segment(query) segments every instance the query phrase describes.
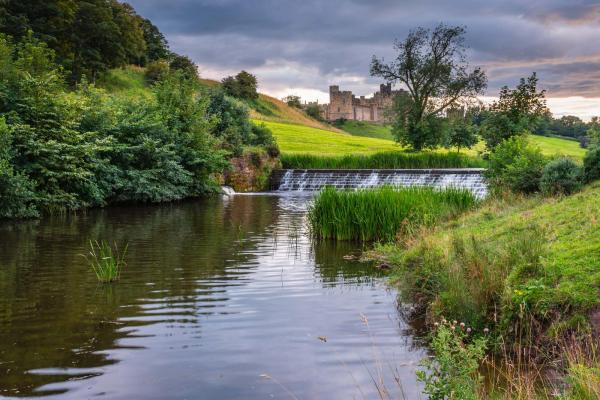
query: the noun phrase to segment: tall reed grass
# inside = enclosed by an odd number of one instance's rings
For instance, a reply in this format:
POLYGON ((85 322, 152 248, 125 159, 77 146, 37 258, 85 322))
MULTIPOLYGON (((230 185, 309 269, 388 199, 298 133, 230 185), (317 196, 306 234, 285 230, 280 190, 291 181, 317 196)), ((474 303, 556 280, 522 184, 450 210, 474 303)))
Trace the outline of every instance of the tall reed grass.
POLYGON ((88 253, 85 257, 100 282, 107 283, 119 280, 122 269, 126 265, 125 261, 128 245, 126 245, 122 252, 119 252, 116 242, 112 247, 107 241, 90 241, 90 249, 88 253))
POLYGON ((370 155, 321 156, 317 156, 308 154, 283 154, 281 157, 283 168, 290 169, 419 169, 442 168, 456 168, 485 167, 486 163, 484 160, 458 153, 425 153, 389 152, 381 152, 370 155))
POLYGON ((399 235, 407 235, 422 226, 431 226, 443 219, 450 218, 472 207, 477 203, 473 193, 463 189, 448 188, 443 190, 426 187, 412 187, 404 188, 384 187, 373 189, 354 191, 343 191, 328 187, 318 194, 309 210, 309 223, 314 236, 325 239, 373 241, 392 241, 399 235))

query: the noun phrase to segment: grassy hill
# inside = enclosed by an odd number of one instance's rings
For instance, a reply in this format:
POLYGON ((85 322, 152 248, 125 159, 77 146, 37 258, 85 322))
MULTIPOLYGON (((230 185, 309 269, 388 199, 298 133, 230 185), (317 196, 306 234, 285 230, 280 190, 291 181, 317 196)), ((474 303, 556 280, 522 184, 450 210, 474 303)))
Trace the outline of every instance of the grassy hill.
POLYGON ((264 120, 253 120, 257 123, 263 123, 271 129, 283 153, 290 154, 308 154, 330 156, 334 156, 348 154, 371 154, 386 151, 397 151, 402 149, 399 145, 392 141, 388 140, 354 136, 346 133, 336 132, 315 128, 309 126, 289 124, 264 120))
POLYGON ((394 140, 393 135, 391 131, 391 127, 387 126, 370 123, 362 121, 350 121, 346 120, 346 121, 340 123, 336 123, 335 126, 355 136, 369 137, 381 139, 394 140))

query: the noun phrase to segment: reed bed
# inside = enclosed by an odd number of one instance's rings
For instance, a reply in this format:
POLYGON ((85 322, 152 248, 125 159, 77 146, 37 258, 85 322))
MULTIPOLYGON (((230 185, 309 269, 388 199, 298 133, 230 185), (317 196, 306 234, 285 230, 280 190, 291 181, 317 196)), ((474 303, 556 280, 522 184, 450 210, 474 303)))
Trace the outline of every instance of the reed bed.
POLYGON ((121 253, 120 253, 116 244, 112 246, 106 241, 90 241, 90 249, 88 253, 85 257, 100 282, 107 283, 119 280, 122 269, 126 265, 125 258, 128 246, 126 245, 121 253))
POLYGON ((438 153, 428 152, 418 153, 396 152, 382 152, 369 155, 352 154, 343 156, 319 156, 307 154, 283 154, 281 158, 283 168, 290 169, 420 169, 443 168, 474 168, 485 167, 485 161, 479 158, 457 153, 438 153))
POLYGON ((379 241, 390 241, 402 235, 408 235, 423 226, 431 226, 444 219, 450 218, 473 207, 477 201, 473 194, 467 190, 454 188, 438 189, 427 187, 417 187, 397 188, 388 186, 379 188, 354 191, 343 191, 328 187, 322 190, 316 197, 309 210, 308 216, 312 234, 317 238, 340 240, 379 241))

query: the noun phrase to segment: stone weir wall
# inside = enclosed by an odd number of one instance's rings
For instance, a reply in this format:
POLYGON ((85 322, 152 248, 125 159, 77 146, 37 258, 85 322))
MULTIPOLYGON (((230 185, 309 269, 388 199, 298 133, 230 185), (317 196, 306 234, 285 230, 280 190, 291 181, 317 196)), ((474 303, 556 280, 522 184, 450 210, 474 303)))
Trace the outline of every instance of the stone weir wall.
POLYGON ((282 192, 299 191, 317 191, 326 186, 331 186, 342 189, 354 189, 369 188, 386 185, 397 186, 430 186, 438 188, 456 187, 470 190, 480 199, 487 195, 487 184, 482 174, 485 169, 471 168, 465 169, 387 169, 373 170, 369 169, 351 170, 325 170, 321 169, 307 170, 282 169, 273 171, 269 184, 270 190, 282 192))

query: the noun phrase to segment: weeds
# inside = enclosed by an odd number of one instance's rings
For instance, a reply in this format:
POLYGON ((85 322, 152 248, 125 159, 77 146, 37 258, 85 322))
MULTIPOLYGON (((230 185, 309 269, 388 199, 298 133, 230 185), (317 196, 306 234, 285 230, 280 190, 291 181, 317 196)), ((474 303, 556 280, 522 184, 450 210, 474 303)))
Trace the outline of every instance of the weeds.
POLYGON ((454 168, 485 167, 486 163, 482 159, 455 153, 432 153, 427 152, 419 153, 397 152, 382 152, 369 155, 321 156, 306 154, 283 154, 281 158, 283 167, 287 169, 403 169, 420 168, 424 169, 435 168, 454 168))
POLYGON ((319 193, 309 210, 309 223, 314 236, 325 239, 374 241, 379 240, 390 241, 398 236, 409 236, 422 226, 431 226, 443 219, 452 217, 476 205, 476 200, 472 193, 466 190, 452 188, 441 190, 432 188, 416 187, 403 188, 383 187, 382 188, 353 191, 342 191, 327 187, 319 193))
POLYGON ((122 252, 119 252, 116 242, 112 247, 108 242, 103 240, 104 241, 89 241, 90 249, 88 254, 84 256, 100 282, 107 283, 119 280, 122 269, 126 265, 125 261, 128 245, 126 245, 122 252))

